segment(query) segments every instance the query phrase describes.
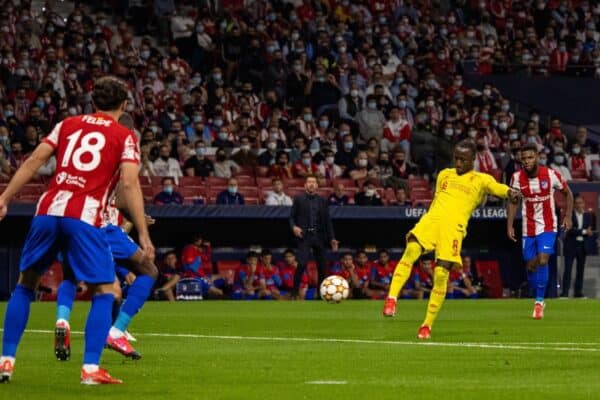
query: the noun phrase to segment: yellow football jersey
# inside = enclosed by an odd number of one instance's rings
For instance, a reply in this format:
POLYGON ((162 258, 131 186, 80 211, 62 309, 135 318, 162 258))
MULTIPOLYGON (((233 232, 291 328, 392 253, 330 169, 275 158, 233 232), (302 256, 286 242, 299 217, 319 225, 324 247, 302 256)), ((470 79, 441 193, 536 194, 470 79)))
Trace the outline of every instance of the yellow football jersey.
POLYGON ((437 177, 436 188, 433 200, 427 213, 428 218, 438 219, 444 223, 457 224, 459 228, 466 229, 467 224, 470 217, 475 208, 482 202, 485 196, 489 194, 502 198, 506 198, 508 194, 509 188, 507 185, 499 183, 490 175, 473 171, 471 171, 462 175, 458 175, 455 168, 448 168, 441 171, 437 177))

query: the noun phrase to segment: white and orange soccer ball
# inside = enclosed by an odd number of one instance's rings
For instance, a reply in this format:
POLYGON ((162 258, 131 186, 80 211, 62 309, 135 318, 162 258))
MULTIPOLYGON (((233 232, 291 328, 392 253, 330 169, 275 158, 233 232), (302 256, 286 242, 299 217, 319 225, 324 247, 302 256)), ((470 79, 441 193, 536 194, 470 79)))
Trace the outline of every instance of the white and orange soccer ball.
POLYGON ((330 303, 338 303, 343 300, 347 298, 349 294, 349 285, 347 281, 343 277, 336 275, 331 275, 323 280, 320 287, 320 295, 322 299, 330 303))

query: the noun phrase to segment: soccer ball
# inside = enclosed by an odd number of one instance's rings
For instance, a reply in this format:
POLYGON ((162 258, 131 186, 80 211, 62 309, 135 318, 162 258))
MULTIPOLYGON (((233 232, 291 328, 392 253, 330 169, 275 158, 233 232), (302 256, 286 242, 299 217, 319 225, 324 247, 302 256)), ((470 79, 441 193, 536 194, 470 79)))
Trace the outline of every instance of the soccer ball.
POLYGON ((347 281, 343 277, 336 275, 332 275, 323 280, 320 287, 320 295, 322 299, 330 303, 338 303, 342 300, 346 299, 349 294, 349 285, 347 281))

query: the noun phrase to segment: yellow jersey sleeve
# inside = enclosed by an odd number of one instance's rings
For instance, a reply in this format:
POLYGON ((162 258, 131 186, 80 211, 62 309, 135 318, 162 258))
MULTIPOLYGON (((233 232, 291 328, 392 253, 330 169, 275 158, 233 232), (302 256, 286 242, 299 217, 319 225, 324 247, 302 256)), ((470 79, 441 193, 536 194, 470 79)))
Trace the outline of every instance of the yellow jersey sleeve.
POLYGON ((444 176, 447 175, 448 171, 448 169, 442 169, 438 174, 436 179, 436 183, 434 195, 439 192, 443 181, 444 181, 444 176))
POLYGON ((509 187, 507 185, 497 182, 493 176, 486 174, 481 174, 484 178, 484 184, 487 193, 500 198, 508 198, 509 187))

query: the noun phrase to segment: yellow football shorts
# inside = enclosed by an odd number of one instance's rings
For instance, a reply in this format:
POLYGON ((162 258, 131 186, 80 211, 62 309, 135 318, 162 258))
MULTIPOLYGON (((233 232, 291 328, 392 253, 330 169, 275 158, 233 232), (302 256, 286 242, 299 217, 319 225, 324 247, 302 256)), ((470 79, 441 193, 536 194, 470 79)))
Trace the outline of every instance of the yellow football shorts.
POLYGON ((437 219, 429 218, 425 215, 414 227, 407 235, 407 239, 412 235, 425 250, 426 252, 435 251, 435 259, 454 263, 460 266, 462 265, 461 251, 462 247, 462 242, 465 236, 465 231, 461 229, 455 224, 437 219))

